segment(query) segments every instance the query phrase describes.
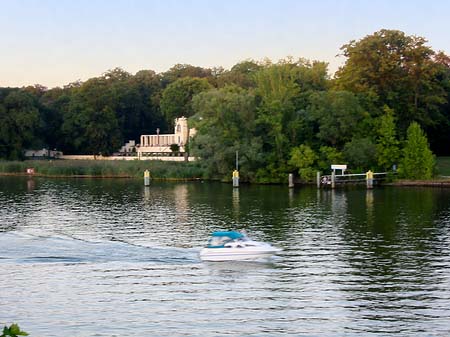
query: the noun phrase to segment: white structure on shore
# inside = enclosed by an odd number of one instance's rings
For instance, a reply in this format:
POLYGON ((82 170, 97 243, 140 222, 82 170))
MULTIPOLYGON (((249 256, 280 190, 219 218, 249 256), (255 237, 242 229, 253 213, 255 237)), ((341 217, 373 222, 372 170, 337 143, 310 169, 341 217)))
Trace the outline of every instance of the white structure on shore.
POLYGON ((157 134, 151 135, 140 135, 140 145, 137 147, 138 157, 149 156, 156 154, 168 154, 173 152, 171 146, 175 144, 178 145, 178 153, 185 153, 185 147, 190 137, 194 136, 195 132, 195 129, 189 129, 188 126, 186 117, 175 118, 174 134, 159 134, 159 129, 157 129, 157 134))
POLYGON ((130 154, 134 152, 132 151, 136 151, 136 147, 135 140, 129 140, 125 145, 121 147, 122 148, 118 151, 119 153, 120 154, 130 154))
POLYGON ((45 149, 37 150, 25 150, 24 152, 24 156, 28 159, 55 159, 59 158, 63 156, 63 154, 61 151, 51 150, 44 148, 45 149))
POLYGON ((159 134, 159 128, 156 135, 140 135, 140 144, 135 144, 134 140, 131 140, 122 147, 119 152, 112 156, 90 155, 62 155, 58 158, 64 159, 79 160, 150 160, 173 161, 194 161, 195 157, 188 157, 186 151, 185 147, 190 137, 195 135, 196 130, 192 128, 188 129, 187 118, 182 117, 175 119, 174 134, 159 134), (173 144, 178 146, 177 151, 173 151, 173 144))

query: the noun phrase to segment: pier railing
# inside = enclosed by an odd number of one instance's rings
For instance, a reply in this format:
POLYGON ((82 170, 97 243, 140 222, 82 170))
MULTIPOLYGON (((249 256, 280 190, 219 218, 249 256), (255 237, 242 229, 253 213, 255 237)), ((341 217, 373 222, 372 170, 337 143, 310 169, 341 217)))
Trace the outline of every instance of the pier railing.
POLYGON ((336 175, 338 174, 325 175, 321 175, 318 171, 317 178, 317 184, 318 188, 326 187, 335 188, 336 185, 351 184, 361 184, 365 183, 368 188, 372 188, 374 184, 376 184, 386 179, 389 173, 390 172, 373 172, 369 171, 365 173, 351 174, 344 174, 336 175))

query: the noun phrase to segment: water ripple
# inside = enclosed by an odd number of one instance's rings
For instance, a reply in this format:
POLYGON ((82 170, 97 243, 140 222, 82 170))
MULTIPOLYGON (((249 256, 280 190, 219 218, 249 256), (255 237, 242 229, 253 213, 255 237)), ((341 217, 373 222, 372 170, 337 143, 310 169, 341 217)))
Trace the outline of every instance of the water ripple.
POLYGON ((279 186, 244 186, 237 191, 224 184, 153 184, 149 190, 134 181, 62 180, 37 180, 29 184, 26 179, 0 178, 0 303, 8 305, 8 310, 0 310, 0 324, 16 322, 33 336, 362 336, 444 336, 450 334, 450 193, 442 190, 395 189, 332 191, 318 191, 314 189, 289 190, 279 186), (273 243, 284 250, 270 261, 234 263, 204 263, 199 260, 198 252, 210 232, 217 229, 244 229, 255 238, 273 243))

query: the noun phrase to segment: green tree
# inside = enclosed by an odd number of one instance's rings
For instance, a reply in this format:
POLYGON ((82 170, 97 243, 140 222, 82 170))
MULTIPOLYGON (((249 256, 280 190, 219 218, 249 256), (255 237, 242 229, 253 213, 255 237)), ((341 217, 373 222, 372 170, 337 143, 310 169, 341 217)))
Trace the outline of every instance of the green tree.
POLYGON ((192 106, 192 98, 199 93, 211 89, 211 86, 206 79, 186 77, 183 77, 168 85, 163 91, 160 103, 161 110, 168 124, 173 126, 174 119, 182 116, 189 117, 194 114, 192 106))
POLYGON ((305 143, 314 144, 316 132, 314 129, 314 122, 311 117, 309 109, 311 105, 311 99, 315 93, 328 91, 330 84, 330 80, 327 71, 328 64, 324 62, 311 61, 301 58, 295 62, 293 59, 291 65, 294 78, 299 90, 293 99, 295 107, 295 112, 290 116, 291 118, 287 124, 287 132, 290 136, 290 142, 293 146, 305 143))
POLYGON ((14 90, 6 90, 0 93, 0 105, 0 158, 13 159, 19 159, 23 157, 23 151, 27 148, 41 146, 37 138, 37 131, 40 126, 40 119, 37 99, 31 94, 23 90, 16 89, 14 90))
POLYGON ((442 52, 438 52, 434 57, 436 64, 437 62, 438 70, 436 76, 441 86, 446 93, 446 103, 440 106, 440 115, 436 116, 434 121, 434 125, 423 129, 429 137, 431 150, 438 155, 445 156, 450 156, 450 148, 448 145, 450 142, 450 57, 442 52))
POLYGON ((412 122, 407 131, 407 137, 403 151, 403 157, 401 160, 399 167, 399 175, 404 178, 411 179, 432 179, 435 167, 435 158, 429 147, 427 137, 417 122, 412 122))
POLYGON ((252 60, 247 60, 238 63, 232 67, 229 71, 225 71, 217 75, 216 81, 219 88, 224 86, 233 84, 247 89, 255 87, 255 73, 262 67, 258 63, 252 60))
POLYGON ((298 173, 300 178, 306 181, 310 181, 314 179, 317 170, 315 166, 318 157, 316 154, 308 145, 302 144, 301 146, 295 147, 291 149, 291 157, 288 163, 298 169, 298 173))
POLYGON ((170 84, 180 79, 185 77, 196 78, 204 78, 210 80, 212 79, 212 69, 204 68, 187 64, 176 64, 167 71, 161 74, 161 82, 164 89, 170 84))
POLYGON ((167 125, 161 112, 159 104, 162 89, 159 76, 154 71, 148 70, 143 70, 123 81, 117 81, 111 84, 110 90, 111 103, 107 103, 115 112, 125 141, 131 139, 138 140, 141 134, 153 133, 158 128, 163 131, 167 130, 167 125))
POLYGON ((441 114, 440 106, 446 103, 447 95, 438 77, 440 67, 434 58, 435 52, 426 45, 427 41, 423 37, 409 36, 400 31, 383 29, 358 41, 351 41, 342 47, 343 54, 347 59, 345 65, 339 69, 336 75, 335 85, 340 90, 346 90, 365 95, 371 103, 378 107, 380 113, 384 105, 391 107, 397 114, 399 127, 402 135, 413 120, 419 121, 423 126, 430 126, 435 124, 441 114))
MULTIPOLYGON (((67 153, 100 153, 107 154, 116 151, 125 140, 138 140, 140 135, 152 132, 158 127, 162 130, 167 129, 159 107, 159 102, 161 90, 160 79, 156 73, 150 70, 140 71, 134 76, 117 67, 105 73, 100 77, 90 79, 85 82, 63 89, 60 97, 43 97, 46 108, 52 113, 58 110, 61 121, 59 142, 62 150, 67 153)), ((52 120, 50 117, 45 120, 52 120)))
POLYGON ((318 92, 311 95, 311 105, 309 109, 312 120, 314 120, 318 127, 317 137, 322 144, 340 148, 346 143, 350 141, 352 137, 367 134, 368 126, 370 123, 370 117, 360 104, 357 96, 350 92, 346 91, 330 91, 326 92, 318 92))
POLYGON ((294 99, 298 95, 299 91, 291 65, 288 60, 283 60, 276 64, 272 64, 268 62, 256 73, 255 78, 257 87, 256 91, 261 102, 258 110, 258 122, 260 126, 264 131, 262 132, 265 137, 266 146, 270 148, 272 158, 271 160, 281 166, 288 157, 290 147, 289 146, 290 132, 289 125, 295 117, 295 108, 294 99))
POLYGON ((328 146, 321 146, 319 150, 318 156, 317 167, 320 171, 324 172, 328 172, 331 168, 331 165, 344 163, 344 158, 343 153, 337 150, 336 148, 328 146))
POLYGON ((400 143, 396 136, 396 129, 393 110, 385 106, 385 114, 379 118, 379 125, 377 129, 377 133, 376 152, 377 162, 379 167, 384 170, 390 170, 393 166, 393 165, 397 164, 400 156, 400 143))
POLYGON ((262 150, 259 137, 255 136, 256 122, 255 124, 256 104, 254 95, 236 86, 227 86, 220 89, 215 89, 198 94, 193 100, 193 108, 196 113, 189 121, 193 123, 197 132, 190 144, 191 153, 195 156, 200 158, 210 177, 217 177, 227 180, 231 179, 231 173, 235 166, 235 152, 239 151, 239 163, 242 181, 256 181, 256 169, 262 164, 262 150))
POLYGON ((370 138, 365 137, 363 138, 353 138, 350 142, 346 143, 343 150, 344 158, 348 163, 350 168, 355 172, 367 171, 369 169, 373 169, 376 164, 376 147, 370 138))
POLYGON ((65 116, 62 126, 62 132, 66 140, 66 148, 70 153, 85 154, 103 154, 108 155, 117 150, 122 142, 122 137, 114 111, 110 107, 106 106, 100 110, 95 110, 78 97, 71 101, 65 116))
POLYGON ((110 107, 107 106, 100 111, 90 111, 86 110, 85 112, 88 112, 86 125, 84 135, 86 142, 85 150, 89 153, 94 154, 98 154, 109 155, 117 149, 119 148, 122 143, 122 138, 117 119, 114 112, 110 107))
POLYGON ((63 114, 65 105, 70 101, 70 95, 69 93, 70 89, 62 89, 58 87, 45 91, 39 100, 40 106, 41 104, 40 112, 42 123, 40 131, 40 137, 49 149, 62 149, 64 143, 62 134, 61 133, 61 126, 63 122, 63 114))
POLYGON ((328 73, 328 63, 317 61, 312 61, 300 58, 294 65, 293 70, 296 82, 299 88, 299 93, 295 100, 297 110, 302 109, 307 109, 310 104, 310 99, 313 93, 328 91, 330 86, 330 79, 328 73))

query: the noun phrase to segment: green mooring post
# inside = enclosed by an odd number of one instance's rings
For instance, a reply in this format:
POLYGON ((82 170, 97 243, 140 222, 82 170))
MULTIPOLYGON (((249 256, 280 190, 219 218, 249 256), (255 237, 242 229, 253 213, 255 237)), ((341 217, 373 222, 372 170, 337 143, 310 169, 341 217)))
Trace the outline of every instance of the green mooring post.
POLYGON ((145 170, 144 173, 144 186, 150 186, 150 172, 149 170, 145 170))

